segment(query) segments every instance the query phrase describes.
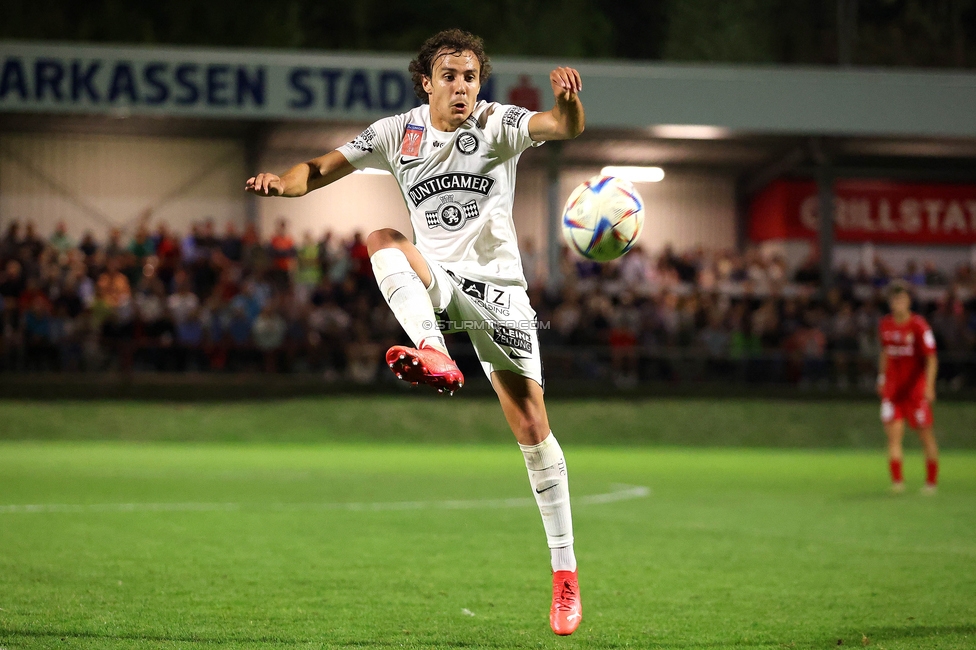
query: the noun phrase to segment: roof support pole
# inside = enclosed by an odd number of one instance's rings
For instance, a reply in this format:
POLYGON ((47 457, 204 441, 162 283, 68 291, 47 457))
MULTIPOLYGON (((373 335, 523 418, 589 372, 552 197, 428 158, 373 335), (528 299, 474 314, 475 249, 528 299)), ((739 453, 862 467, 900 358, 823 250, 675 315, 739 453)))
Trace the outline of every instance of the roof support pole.
POLYGON ((793 146, 789 150, 782 152, 779 156, 768 161, 761 167, 738 178, 735 186, 736 208, 736 244, 738 252, 743 253, 748 245, 749 221, 749 211, 751 202, 755 195, 773 181, 789 173, 809 158, 809 150, 803 146, 793 146))
POLYGON ((819 140, 813 140, 812 147, 817 166, 817 172, 816 176, 818 193, 819 233, 821 290, 824 297, 833 283, 834 215, 835 202, 834 198, 835 172, 832 162, 823 145, 819 140))
MULTIPOLYGON (((259 173, 270 128, 262 122, 248 129, 248 132, 244 139, 244 159, 246 174, 250 176, 259 173)), ((260 199, 255 194, 247 193, 244 207, 245 225, 253 225, 260 234, 260 216, 258 204, 260 199)))

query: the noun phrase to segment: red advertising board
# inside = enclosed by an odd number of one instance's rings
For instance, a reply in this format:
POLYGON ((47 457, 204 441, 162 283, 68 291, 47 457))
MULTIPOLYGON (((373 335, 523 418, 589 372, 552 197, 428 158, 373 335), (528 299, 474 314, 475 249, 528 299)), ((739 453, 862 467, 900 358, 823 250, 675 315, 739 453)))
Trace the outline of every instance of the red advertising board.
MULTIPOLYGON (((948 184, 917 184, 864 180, 838 180, 835 184, 834 209, 835 239, 840 242, 860 242, 970 245, 976 243, 976 185, 948 184)), ((777 180, 766 187, 753 201, 750 207, 750 237, 752 241, 810 239, 817 238, 819 219, 819 201, 816 184, 811 181, 777 180)))

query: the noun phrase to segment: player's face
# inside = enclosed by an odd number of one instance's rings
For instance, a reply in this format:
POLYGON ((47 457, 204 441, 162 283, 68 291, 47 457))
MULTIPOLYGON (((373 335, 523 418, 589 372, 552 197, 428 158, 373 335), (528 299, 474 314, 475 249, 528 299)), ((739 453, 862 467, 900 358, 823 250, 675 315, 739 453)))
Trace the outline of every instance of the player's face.
POLYGON ((435 59, 431 78, 423 77, 424 90, 428 93, 432 120, 435 128, 446 130, 454 130, 470 116, 480 90, 480 64, 476 56, 469 50, 458 53, 447 52, 440 55, 435 59))
POLYGON ((889 298, 889 306, 893 315, 897 317, 904 317, 910 313, 911 303, 911 299, 908 293, 903 292, 899 292, 889 298))

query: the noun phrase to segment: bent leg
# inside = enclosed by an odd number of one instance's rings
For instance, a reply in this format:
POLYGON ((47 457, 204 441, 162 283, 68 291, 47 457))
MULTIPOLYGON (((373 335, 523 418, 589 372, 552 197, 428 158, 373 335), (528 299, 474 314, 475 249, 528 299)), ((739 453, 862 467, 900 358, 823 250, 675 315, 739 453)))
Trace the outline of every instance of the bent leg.
POLYGON ((411 267, 427 288, 432 284, 432 276, 425 260, 417 248, 410 242, 408 238, 395 229, 384 228, 372 232, 368 235, 365 242, 371 259, 379 251, 385 249, 395 249, 403 253, 411 267))
POLYGON ((392 229, 382 229, 373 232, 365 239, 375 277, 384 298, 405 331, 418 349, 429 345, 446 355, 447 351, 443 336, 437 326, 437 321, 427 289, 434 282, 429 267, 417 248, 400 233, 392 229))
POLYGON ((534 381, 511 371, 493 371, 491 379, 506 418, 518 442, 524 457, 531 486, 541 514, 550 552, 553 571, 575 571, 577 566, 573 546, 574 542, 568 480, 565 458, 557 441, 550 431, 541 386, 534 381))

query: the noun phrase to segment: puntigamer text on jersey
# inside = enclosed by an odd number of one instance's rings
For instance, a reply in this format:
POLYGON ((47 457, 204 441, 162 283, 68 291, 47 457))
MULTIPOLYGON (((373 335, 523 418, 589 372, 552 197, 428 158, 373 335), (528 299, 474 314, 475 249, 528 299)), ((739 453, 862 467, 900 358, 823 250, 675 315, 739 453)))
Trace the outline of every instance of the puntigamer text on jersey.
POLYGON ((448 173, 422 180, 409 188, 408 195, 416 208, 427 199, 445 192, 455 190, 464 190, 487 196, 494 184, 494 180, 490 177, 467 173, 448 173))

